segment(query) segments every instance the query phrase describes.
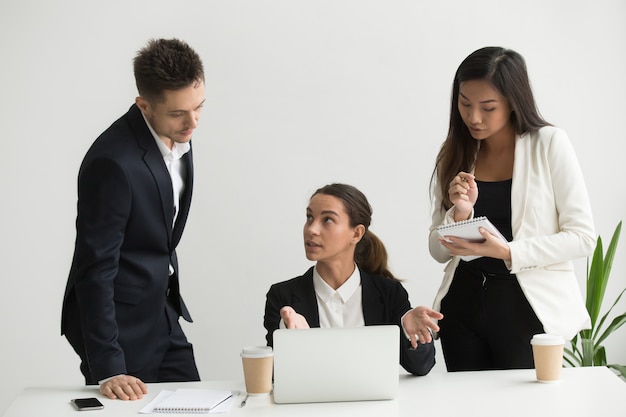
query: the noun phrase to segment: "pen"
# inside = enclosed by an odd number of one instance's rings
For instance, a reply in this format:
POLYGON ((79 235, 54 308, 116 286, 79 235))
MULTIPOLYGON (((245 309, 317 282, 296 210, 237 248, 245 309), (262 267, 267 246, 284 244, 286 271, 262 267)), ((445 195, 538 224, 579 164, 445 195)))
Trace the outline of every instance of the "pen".
POLYGON ((243 408, 246 404, 248 398, 248 394, 247 393, 245 397, 242 401, 240 405, 241 408, 243 408))

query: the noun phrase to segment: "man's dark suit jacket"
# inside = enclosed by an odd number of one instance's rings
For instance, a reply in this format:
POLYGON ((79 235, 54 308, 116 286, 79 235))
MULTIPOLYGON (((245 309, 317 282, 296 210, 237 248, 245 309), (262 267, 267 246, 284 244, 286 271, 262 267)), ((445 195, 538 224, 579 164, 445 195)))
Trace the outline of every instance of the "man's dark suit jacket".
POLYGON ((178 279, 178 265, 175 249, 181 237, 188 215, 192 195, 193 169, 191 150, 182 157, 187 170, 184 193, 181 197, 176 223, 173 228, 174 206, 171 178, 159 149, 138 107, 134 104, 128 112, 115 122, 97 138, 85 156, 79 172, 75 251, 64 297, 61 330, 83 361, 81 368, 87 380, 93 382, 118 374, 132 374, 153 359, 146 351, 157 344, 157 325, 163 323, 166 295, 169 291, 178 311, 188 322, 192 320, 179 294, 178 279), (170 263, 176 272, 169 277, 170 263))
MULTIPOLYGON (((320 327, 318 306, 313 283, 313 266, 304 275, 293 279, 272 285, 267 293, 265 310, 264 325, 267 331, 266 337, 268 346, 273 346, 273 331, 279 328, 280 319, 280 309, 285 306, 290 306, 298 313, 305 317, 310 327, 320 327)), ((408 294, 400 282, 381 276, 367 274, 361 270, 362 303, 365 325, 386 325, 393 324, 401 326, 401 318, 411 307, 408 298, 408 294)), ((400 363, 404 369, 415 375, 426 375, 435 364, 435 350, 433 342, 426 344, 419 344, 417 349, 412 349, 410 343, 404 336, 404 332, 400 330, 400 363)))

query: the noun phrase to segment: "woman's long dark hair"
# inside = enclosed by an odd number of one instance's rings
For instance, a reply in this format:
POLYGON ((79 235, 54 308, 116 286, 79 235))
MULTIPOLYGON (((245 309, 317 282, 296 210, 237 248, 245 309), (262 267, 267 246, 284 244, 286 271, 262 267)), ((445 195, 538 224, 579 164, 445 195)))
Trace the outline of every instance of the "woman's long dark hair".
POLYGON ((343 203, 346 212, 350 220, 350 226, 355 227, 361 224, 365 227, 365 231, 364 235, 357 245, 355 251, 355 262, 360 269, 371 274, 381 275, 398 281, 390 271, 387 264, 388 260, 387 252, 383 243, 374 233, 369 230, 373 210, 364 194, 356 188, 350 185, 345 184, 333 183, 320 188, 314 192, 311 198, 318 194, 329 195, 340 199, 343 203))
POLYGON ((431 188, 435 179, 443 197, 442 203, 445 210, 449 209, 452 205, 447 192, 449 184, 457 173, 461 171, 470 172, 473 168, 478 150, 479 142, 472 137, 458 110, 458 104, 460 84, 466 81, 475 80, 487 80, 503 96, 507 99, 511 110, 511 123, 517 135, 536 131, 542 127, 550 125, 540 115, 535 102, 530 83, 524 58, 518 53, 512 50, 499 47, 484 47, 473 52, 461 63, 456 72, 452 89, 449 131, 437 157, 431 180, 431 188))

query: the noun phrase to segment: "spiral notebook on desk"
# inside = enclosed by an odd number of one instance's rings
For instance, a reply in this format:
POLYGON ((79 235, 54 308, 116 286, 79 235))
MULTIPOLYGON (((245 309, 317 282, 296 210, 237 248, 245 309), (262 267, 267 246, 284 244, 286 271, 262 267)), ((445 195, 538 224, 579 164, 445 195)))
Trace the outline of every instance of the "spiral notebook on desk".
POLYGON ((163 413, 170 414, 210 414, 227 412, 232 404, 232 400, 235 394, 227 390, 180 388, 175 391, 162 390, 153 401, 152 401, 138 413, 142 414, 163 413))
MULTIPOLYGON (((479 228, 483 227, 492 234, 498 236, 502 241, 507 242, 507 240, 493 224, 489 220, 486 216, 482 216, 471 219, 440 226, 436 229, 440 236, 445 239, 446 236, 451 236, 465 239, 471 242, 482 242, 486 239, 479 233, 479 228)), ((479 258, 479 256, 460 256, 464 261, 468 261, 479 258)))

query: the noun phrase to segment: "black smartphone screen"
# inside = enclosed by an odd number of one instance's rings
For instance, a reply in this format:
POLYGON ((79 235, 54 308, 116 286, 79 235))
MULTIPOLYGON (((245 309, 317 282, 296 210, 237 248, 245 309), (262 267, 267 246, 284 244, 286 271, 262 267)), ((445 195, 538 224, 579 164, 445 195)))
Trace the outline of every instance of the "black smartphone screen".
POLYGON ((88 410, 103 409, 104 407, 102 403, 96 398, 80 398, 71 400, 72 404, 74 405, 77 410, 88 410))

